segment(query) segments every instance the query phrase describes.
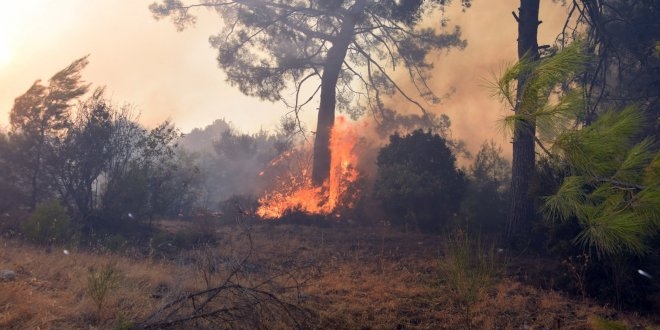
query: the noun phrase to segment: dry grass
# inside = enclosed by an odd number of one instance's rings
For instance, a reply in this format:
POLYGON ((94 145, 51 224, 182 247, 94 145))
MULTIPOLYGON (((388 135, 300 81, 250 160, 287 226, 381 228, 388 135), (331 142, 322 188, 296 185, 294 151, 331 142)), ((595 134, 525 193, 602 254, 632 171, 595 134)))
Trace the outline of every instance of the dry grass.
MULTIPOLYGON (((190 251, 180 251, 169 259, 141 259, 136 256, 85 253, 81 251, 73 251, 67 256, 60 250, 49 251, 10 240, 4 241, 0 253, 0 269, 11 269, 17 272, 17 280, 10 282, 0 282, 0 329, 112 329, 125 320, 142 322, 166 303, 185 292, 192 292, 213 286, 225 279, 227 269, 222 267, 250 253, 250 257, 243 267, 242 283, 255 284, 276 273, 277 286, 266 287, 285 299, 313 312, 307 326, 317 329, 468 329, 462 308, 457 305, 445 278, 442 239, 438 237, 399 233, 388 229, 324 228, 287 225, 255 224, 251 230, 252 246, 247 245, 245 237, 236 226, 223 226, 218 229, 218 245, 190 251), (109 294, 100 315, 86 288, 89 268, 105 266, 111 260, 116 260, 120 277, 117 285, 109 294), (280 287, 296 287, 297 291, 278 291, 280 287)), ((474 304, 470 318, 472 329, 520 329, 527 325, 530 329, 590 329, 590 317, 614 319, 630 328, 642 329, 658 321, 626 314, 585 301, 570 299, 555 291, 545 291, 516 282, 504 276, 480 293, 474 304)), ((274 321, 272 328, 288 328, 274 321)))
POLYGON ((51 251, 22 244, 18 242, 6 242, 0 252, 0 268, 16 270, 17 274, 16 281, 0 283, 0 291, 13 293, 0 298, 0 329, 76 329, 81 328, 106 329, 112 326, 118 318, 135 319, 144 318, 159 302, 150 297, 155 287, 164 283, 172 287, 178 277, 188 276, 183 268, 165 263, 132 260, 126 257, 107 255, 96 255, 74 251, 66 255, 60 249, 51 251), (120 275, 117 286, 108 293, 102 313, 98 314, 96 304, 88 293, 87 282, 90 267, 100 268, 111 260, 117 260, 117 265, 120 275))

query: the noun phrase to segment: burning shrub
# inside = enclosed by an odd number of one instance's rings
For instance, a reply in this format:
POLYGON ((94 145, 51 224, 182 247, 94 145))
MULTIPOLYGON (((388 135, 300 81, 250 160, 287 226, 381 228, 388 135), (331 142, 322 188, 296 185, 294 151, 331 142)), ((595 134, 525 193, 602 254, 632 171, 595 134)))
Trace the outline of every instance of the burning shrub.
POLYGON ((375 198, 379 200, 391 223, 402 226, 416 228, 422 230, 439 231, 458 210, 466 185, 465 174, 456 168, 454 155, 448 147, 445 139, 437 134, 417 130, 403 137, 398 134, 390 135, 390 143, 381 149, 377 158, 378 172, 374 188, 375 198))
POLYGON ((259 199, 259 206, 255 214, 264 219, 279 219, 292 212, 312 215, 333 216, 338 217, 348 210, 354 209, 356 204, 359 200, 363 182, 359 164, 359 149, 364 147, 362 138, 357 130, 361 127, 352 124, 343 117, 338 117, 331 133, 330 147, 332 151, 330 176, 320 187, 312 182, 311 173, 311 162, 312 158, 311 149, 301 148, 284 153, 270 162, 269 168, 260 175, 267 172, 269 176, 275 178, 271 189, 259 199))

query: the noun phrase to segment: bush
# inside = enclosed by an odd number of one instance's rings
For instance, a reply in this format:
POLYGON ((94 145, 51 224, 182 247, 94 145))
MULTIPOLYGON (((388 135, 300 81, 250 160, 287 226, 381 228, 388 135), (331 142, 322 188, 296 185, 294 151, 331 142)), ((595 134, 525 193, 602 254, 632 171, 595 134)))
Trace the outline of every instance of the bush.
POLYGON ((24 233, 27 238, 39 244, 67 244, 71 243, 74 232, 70 218, 64 208, 56 201, 44 203, 37 206, 36 210, 27 218, 22 227, 24 233))
POLYGON ((493 246, 488 249, 482 247, 480 239, 473 240, 463 230, 457 230, 451 235, 447 237, 445 249, 446 256, 441 262, 440 267, 446 282, 453 296, 453 301, 463 310, 466 325, 468 329, 472 329, 472 309, 475 303, 480 300, 486 290, 496 282, 500 273, 505 267, 505 260, 493 246))
POLYGON ((120 251, 131 243, 126 239, 123 235, 119 234, 114 235, 109 235, 102 240, 102 244, 107 250, 115 253, 120 251))
POLYGON ((497 235, 503 232, 506 224, 507 214, 510 198, 510 179, 511 167, 508 161, 501 156, 502 149, 492 141, 486 141, 482 146, 475 158, 474 162, 469 168, 470 180, 462 207, 461 213, 466 221, 465 225, 472 231, 488 235, 497 235))
POLYGON ((100 315, 104 303, 108 295, 116 286, 119 280, 120 276, 116 261, 113 260, 99 269, 92 267, 88 268, 87 287, 87 292, 94 302, 97 309, 97 314, 100 315))
POLYGON ((457 212, 466 187, 466 181, 464 173, 455 167, 455 157, 447 145, 446 140, 437 134, 418 130, 403 137, 397 134, 390 136, 390 144, 381 149, 377 159, 378 173, 374 188, 375 198, 380 201, 388 219, 393 224, 407 227, 411 226, 421 230, 439 232, 457 212))

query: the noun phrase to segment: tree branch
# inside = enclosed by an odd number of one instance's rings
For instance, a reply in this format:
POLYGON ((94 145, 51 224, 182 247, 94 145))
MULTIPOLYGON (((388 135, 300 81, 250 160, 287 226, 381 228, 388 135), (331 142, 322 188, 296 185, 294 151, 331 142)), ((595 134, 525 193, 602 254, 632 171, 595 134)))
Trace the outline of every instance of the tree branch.
POLYGON ((365 58, 368 62, 373 64, 394 87, 407 101, 417 106, 422 112, 425 118, 430 120, 426 108, 417 101, 411 98, 387 73, 378 63, 371 58, 367 52, 362 49, 359 45, 355 44, 356 48, 365 58))
POLYGON ((596 182, 603 183, 610 183, 614 185, 624 189, 643 190, 647 187, 646 186, 632 183, 629 183, 621 181, 608 178, 600 177, 595 177, 596 182))

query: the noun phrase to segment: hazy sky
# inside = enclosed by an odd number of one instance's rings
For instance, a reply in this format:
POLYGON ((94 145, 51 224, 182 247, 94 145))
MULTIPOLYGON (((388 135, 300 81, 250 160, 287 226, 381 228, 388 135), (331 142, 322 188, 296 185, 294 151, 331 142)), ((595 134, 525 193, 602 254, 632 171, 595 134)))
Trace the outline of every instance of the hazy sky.
MULTIPOLYGON (((243 132, 254 132, 261 128, 272 130, 286 111, 283 105, 266 103, 244 96, 224 82, 224 75, 215 62, 216 51, 209 46, 208 37, 218 31, 219 20, 214 13, 202 10, 196 27, 178 33, 169 20, 155 21, 146 7, 155 0, 32 0, 4 1, 0 14, 0 126, 7 127, 8 115, 15 98, 24 93, 36 79, 46 80, 77 58, 90 54, 90 63, 83 73, 84 79, 96 86, 105 86, 114 103, 132 103, 141 113, 140 121, 148 125, 171 118, 184 132, 196 127, 204 127, 219 118, 225 118, 243 132)), ((483 139, 492 138, 510 148, 496 129, 496 120, 507 113, 490 95, 490 91, 483 87, 484 81, 516 57, 516 24, 511 14, 518 6, 518 0, 475 0, 473 8, 462 14, 458 8, 449 13, 450 25, 460 24, 468 41, 468 48, 463 51, 453 51, 437 58, 433 84, 440 95, 453 86, 457 93, 432 111, 448 113, 453 123, 455 136, 467 141, 471 149, 478 148, 483 139)), ((542 0, 540 43, 552 43, 563 23, 565 9, 549 0, 542 0)), ((312 124, 315 117, 313 110, 304 115, 312 124)))

